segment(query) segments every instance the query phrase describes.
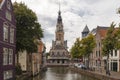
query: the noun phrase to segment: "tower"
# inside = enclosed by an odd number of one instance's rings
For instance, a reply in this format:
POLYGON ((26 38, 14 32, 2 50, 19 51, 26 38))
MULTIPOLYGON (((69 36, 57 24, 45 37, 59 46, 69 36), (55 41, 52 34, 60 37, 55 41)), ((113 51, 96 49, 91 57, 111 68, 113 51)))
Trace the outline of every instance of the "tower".
POLYGON ((64 29, 62 21, 61 13, 60 9, 60 5, 59 3, 59 8, 57 21, 55 35, 55 42, 53 39, 52 43, 52 47, 49 52, 50 54, 49 59, 48 60, 50 64, 47 66, 52 66, 50 65, 54 66, 52 65, 57 66, 55 65, 60 66, 68 66, 69 64, 68 65, 69 59, 69 53, 67 49, 67 39, 65 42, 64 37, 64 29))
POLYGON ((82 38, 86 37, 88 35, 89 31, 89 29, 87 25, 86 25, 82 32, 82 38))
POLYGON ((59 9, 57 22, 56 29, 56 33, 55 31, 56 37, 56 42, 61 44, 62 46, 64 43, 64 32, 62 20, 61 13, 60 9, 59 9))

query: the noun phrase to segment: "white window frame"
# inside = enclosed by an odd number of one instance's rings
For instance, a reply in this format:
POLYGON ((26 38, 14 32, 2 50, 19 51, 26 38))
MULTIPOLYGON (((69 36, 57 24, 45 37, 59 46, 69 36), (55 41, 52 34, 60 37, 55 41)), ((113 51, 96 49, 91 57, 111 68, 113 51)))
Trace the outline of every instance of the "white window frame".
POLYGON ((4 71, 3 75, 4 79, 5 80, 9 79, 13 77, 13 71, 11 70, 7 70, 9 71, 4 71))
POLYGON ((3 65, 8 65, 8 48, 3 48, 3 65))
POLYGON ((13 49, 9 49, 9 65, 12 65, 13 63, 13 49))
POLYGON ((8 79, 8 71, 4 71, 4 75, 3 73, 4 76, 4 80, 8 79))
POLYGON ((9 42, 8 41, 8 33, 9 27, 7 23, 4 23, 3 26, 3 41, 9 42))
POLYGON ((10 28, 10 43, 14 43, 14 28, 10 28))
POLYGON ((10 22, 12 20, 12 16, 10 12, 7 10, 6 11, 6 20, 7 18, 10 22))

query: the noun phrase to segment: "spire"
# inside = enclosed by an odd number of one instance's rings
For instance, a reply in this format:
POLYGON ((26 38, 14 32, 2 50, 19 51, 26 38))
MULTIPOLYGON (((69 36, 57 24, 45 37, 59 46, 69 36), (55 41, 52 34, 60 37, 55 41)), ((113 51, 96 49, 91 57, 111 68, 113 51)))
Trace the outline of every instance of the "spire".
POLYGON ((83 31, 84 32, 89 32, 89 29, 87 25, 86 25, 83 31))
POLYGON ((59 11, 60 13, 60 8, 61 6, 59 1, 59 3, 59 11))
POLYGON ((58 18, 57 22, 60 23, 62 22, 61 11, 60 12, 61 7, 60 2, 59 0, 59 7, 58 18))
POLYGON ((60 0, 59 1, 59 15, 61 15, 61 10, 60 12, 61 7, 60 0))

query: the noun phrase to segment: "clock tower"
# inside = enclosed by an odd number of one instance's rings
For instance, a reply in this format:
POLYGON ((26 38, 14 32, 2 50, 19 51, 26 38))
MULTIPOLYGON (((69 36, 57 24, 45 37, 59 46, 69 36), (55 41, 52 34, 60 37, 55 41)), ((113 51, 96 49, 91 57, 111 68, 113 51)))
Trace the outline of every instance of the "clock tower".
POLYGON ((61 13, 60 8, 59 8, 57 21, 55 33, 55 41, 52 41, 52 46, 49 52, 50 54, 49 58, 48 59, 48 66, 54 66, 52 65, 57 66, 68 66, 69 64, 68 65, 69 61, 69 53, 67 49, 67 40, 64 40, 64 29, 62 21, 61 13))
POLYGON ((59 9, 57 22, 56 29, 56 33, 55 31, 56 37, 56 42, 61 44, 62 46, 64 43, 64 32, 62 20, 61 13, 61 11, 59 9))

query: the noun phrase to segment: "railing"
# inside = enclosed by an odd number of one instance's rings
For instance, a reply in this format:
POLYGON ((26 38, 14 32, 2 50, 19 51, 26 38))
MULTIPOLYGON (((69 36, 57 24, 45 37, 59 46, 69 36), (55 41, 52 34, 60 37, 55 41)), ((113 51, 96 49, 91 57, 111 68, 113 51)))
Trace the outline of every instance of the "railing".
POLYGON ((50 57, 47 59, 70 59, 67 57, 50 57))

